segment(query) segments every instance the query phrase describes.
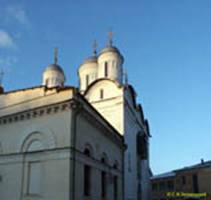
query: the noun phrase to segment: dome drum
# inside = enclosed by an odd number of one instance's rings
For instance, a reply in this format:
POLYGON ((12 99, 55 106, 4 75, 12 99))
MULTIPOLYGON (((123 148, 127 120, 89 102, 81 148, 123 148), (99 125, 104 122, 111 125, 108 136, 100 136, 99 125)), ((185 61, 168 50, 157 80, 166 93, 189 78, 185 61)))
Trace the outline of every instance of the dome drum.
POLYGON ((50 66, 49 64, 43 74, 43 85, 44 85, 50 88, 51 87, 63 87, 65 82, 65 77, 64 73, 62 69, 59 65, 55 64, 50 64, 50 66))
POLYGON ((81 91, 85 91, 89 84, 90 84, 96 80, 97 79, 98 69, 97 58, 95 58, 91 57, 91 58, 86 59, 83 64, 79 67, 78 73, 80 78, 80 89, 81 91))
POLYGON ((96 80, 104 78, 112 80, 117 82, 122 85, 123 79, 123 69, 122 64, 123 66, 124 59, 117 47, 112 46, 112 41, 110 41, 108 46, 102 49, 100 53, 97 56, 96 48, 94 48, 93 55, 85 60, 80 66, 78 70, 78 74, 80 79, 80 89, 82 92, 86 90, 89 85, 96 80))
POLYGON ((103 50, 102 50, 98 58, 99 69, 98 70, 98 78, 109 78, 112 80, 119 81, 117 82, 122 83, 122 78, 123 74, 122 71, 122 66, 124 61, 123 57, 119 52, 118 50, 111 48, 107 48, 103 50))

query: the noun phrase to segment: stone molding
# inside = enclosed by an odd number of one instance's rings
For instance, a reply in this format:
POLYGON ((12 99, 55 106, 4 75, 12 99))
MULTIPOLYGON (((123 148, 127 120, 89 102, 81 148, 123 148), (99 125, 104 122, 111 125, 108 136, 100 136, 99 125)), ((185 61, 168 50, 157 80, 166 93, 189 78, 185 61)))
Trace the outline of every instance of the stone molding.
POLYGON ((22 162, 27 159, 30 158, 30 160, 36 160, 39 158, 40 161, 57 160, 70 159, 70 150, 69 146, 64 148, 48 149, 39 151, 29 152, 22 152, 10 154, 6 154, 0 155, 0 165, 3 164, 24 163, 22 162))
POLYGON ((51 149, 56 148, 56 140, 55 136, 53 132, 47 128, 43 127, 39 127, 35 126, 35 128, 32 124, 32 126, 26 129, 23 134, 24 136, 19 145, 20 148, 20 152, 24 152, 28 151, 29 146, 35 141, 40 141, 43 145, 43 149, 51 149))
POLYGON ((3 125, 14 123, 26 120, 28 120, 39 117, 48 115, 53 114, 67 110, 71 108, 75 109, 77 106, 74 100, 70 99, 70 100, 54 104, 46 106, 40 107, 33 109, 21 112, 15 113, 11 115, 8 115, 0 117, 0 126, 3 125))

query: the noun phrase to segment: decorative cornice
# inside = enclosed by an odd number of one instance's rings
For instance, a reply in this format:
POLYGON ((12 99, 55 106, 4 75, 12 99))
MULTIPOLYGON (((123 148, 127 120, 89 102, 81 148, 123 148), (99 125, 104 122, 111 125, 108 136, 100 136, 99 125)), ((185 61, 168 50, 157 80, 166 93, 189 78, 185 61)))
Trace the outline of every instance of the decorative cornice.
POLYGON ((71 108, 72 109, 77 109, 78 107, 78 103, 73 99, 69 99, 69 100, 62 102, 57 103, 49 105, 36 108, 28 110, 22 112, 14 113, 13 114, 0 117, 0 125, 4 125, 8 124, 22 121, 26 120, 30 120, 30 119, 48 115, 53 114, 67 110, 71 108))

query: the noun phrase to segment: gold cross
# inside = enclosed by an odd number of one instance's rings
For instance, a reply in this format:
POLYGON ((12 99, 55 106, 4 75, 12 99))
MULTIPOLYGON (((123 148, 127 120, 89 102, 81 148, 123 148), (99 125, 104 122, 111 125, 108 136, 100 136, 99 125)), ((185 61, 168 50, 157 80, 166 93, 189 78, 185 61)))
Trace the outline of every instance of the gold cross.
POLYGON ((108 34, 109 44, 109 46, 112 46, 113 42, 113 33, 111 29, 108 34))

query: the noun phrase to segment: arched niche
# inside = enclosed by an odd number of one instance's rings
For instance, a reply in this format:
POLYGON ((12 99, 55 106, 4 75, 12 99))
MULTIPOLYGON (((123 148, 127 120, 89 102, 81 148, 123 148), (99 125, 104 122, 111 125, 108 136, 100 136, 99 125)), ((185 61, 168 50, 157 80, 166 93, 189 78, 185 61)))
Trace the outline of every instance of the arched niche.
POLYGON ((116 159, 113 164, 113 168, 116 169, 120 168, 119 167, 118 161, 116 159))
POLYGON ((101 158, 101 162, 107 164, 108 165, 109 164, 109 160, 107 154, 104 152, 103 151, 101 158))
POLYGON ((88 143, 87 142, 84 146, 83 152, 86 153, 84 152, 89 151, 89 156, 92 157, 94 156, 94 151, 92 145, 88 143))
POLYGON ((52 149, 56 147, 56 140, 53 133, 48 129, 40 128, 30 128, 32 129, 25 130, 24 135, 25 136, 21 141, 20 148, 20 152, 37 151, 45 149, 52 149))

